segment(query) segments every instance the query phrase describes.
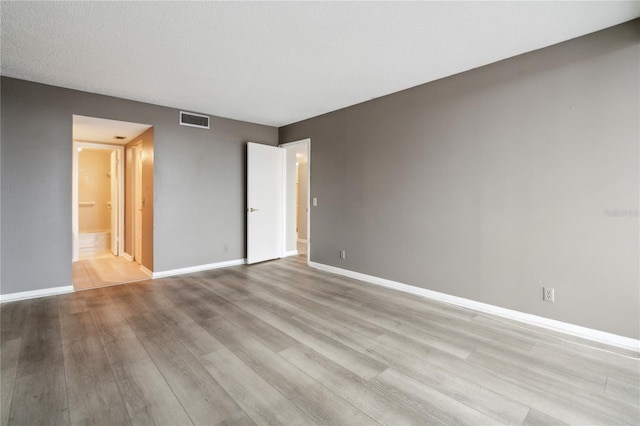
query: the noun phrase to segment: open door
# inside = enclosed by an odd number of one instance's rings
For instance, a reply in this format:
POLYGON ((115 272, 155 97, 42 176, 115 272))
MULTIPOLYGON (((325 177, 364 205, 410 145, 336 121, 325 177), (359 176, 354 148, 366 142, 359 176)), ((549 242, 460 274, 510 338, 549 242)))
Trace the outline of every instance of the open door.
POLYGON ((251 264, 281 257, 283 244, 283 233, 284 171, 285 150, 281 148, 253 143, 248 143, 247 152, 247 263, 251 264))
POLYGON ((111 152, 110 161, 110 186, 111 232, 111 251, 114 256, 119 256, 119 251, 118 249, 119 245, 119 195, 118 191, 119 187, 118 164, 118 151, 115 150, 111 152))

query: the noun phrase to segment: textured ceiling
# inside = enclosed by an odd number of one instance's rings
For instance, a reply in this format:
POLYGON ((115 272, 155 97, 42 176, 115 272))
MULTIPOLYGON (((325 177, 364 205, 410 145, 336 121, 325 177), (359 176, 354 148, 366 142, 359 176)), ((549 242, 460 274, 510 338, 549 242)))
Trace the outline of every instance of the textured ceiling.
POLYGON ((242 120, 278 126, 288 124, 606 28, 640 16, 640 2, 597 1, 577 2, 171 2, 1 2, 1 75, 242 120))

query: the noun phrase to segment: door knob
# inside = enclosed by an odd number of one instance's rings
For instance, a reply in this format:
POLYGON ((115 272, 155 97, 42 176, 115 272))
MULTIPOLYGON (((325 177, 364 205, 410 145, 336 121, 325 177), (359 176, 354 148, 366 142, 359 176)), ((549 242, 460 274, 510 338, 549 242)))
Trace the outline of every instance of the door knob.
POLYGON ((259 209, 251 208, 248 210, 251 212, 259 211, 259 209))

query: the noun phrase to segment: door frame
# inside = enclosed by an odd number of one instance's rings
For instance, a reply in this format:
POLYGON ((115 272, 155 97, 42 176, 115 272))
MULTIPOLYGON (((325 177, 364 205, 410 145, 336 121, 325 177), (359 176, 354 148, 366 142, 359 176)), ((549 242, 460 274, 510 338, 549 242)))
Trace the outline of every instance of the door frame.
POLYGON ((130 255, 132 260, 142 266, 142 246, 143 248, 142 239, 142 198, 142 157, 143 153, 142 148, 142 141, 140 140, 132 145, 128 150, 131 152, 132 206, 132 213, 131 218, 132 225, 131 230, 132 242, 130 255), (141 235, 138 241, 138 234, 141 235))
POLYGON ((87 148, 108 150, 117 152, 116 156, 118 161, 117 171, 118 169, 118 207, 118 222, 116 239, 118 237, 118 255, 122 256, 124 252, 124 160, 124 146, 77 141, 73 141, 72 162, 72 262, 79 262, 79 211, 78 188, 78 163, 79 159, 78 152, 78 148, 87 148))
MULTIPOLYGON (((307 264, 310 264, 311 260, 311 139, 308 138, 303 139, 286 143, 280 144, 278 146, 285 149, 297 145, 306 144, 307 148, 307 189, 306 210, 307 232, 307 264)), ((287 175, 286 174, 286 165, 284 166, 285 178, 283 183, 285 196, 284 198, 282 207, 284 212, 283 219, 283 236, 282 257, 285 257, 286 249, 286 234, 287 214, 286 203, 287 197, 292 196, 286 190, 287 175)))
POLYGON ((118 167, 121 161, 117 150, 112 150, 110 153, 110 204, 111 210, 110 215, 111 227, 111 239, 110 250, 113 255, 119 256, 121 252, 119 245, 120 237, 119 229, 115 232, 119 235, 114 236, 114 223, 120 224, 119 215, 119 207, 120 203, 118 199, 118 196, 120 192, 118 188, 121 173, 119 172, 118 167))

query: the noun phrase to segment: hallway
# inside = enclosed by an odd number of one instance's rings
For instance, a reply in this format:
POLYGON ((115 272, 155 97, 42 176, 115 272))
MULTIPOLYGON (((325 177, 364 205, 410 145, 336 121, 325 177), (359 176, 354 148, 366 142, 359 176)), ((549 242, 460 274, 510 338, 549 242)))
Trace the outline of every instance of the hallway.
POLYGON ((150 277, 142 271, 137 263, 128 260, 123 257, 115 257, 109 251, 104 253, 73 263, 72 268, 73 285, 76 291, 109 286, 119 284, 150 279, 150 277))

